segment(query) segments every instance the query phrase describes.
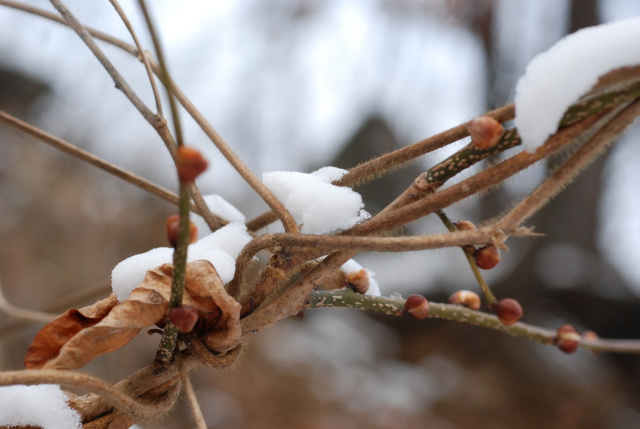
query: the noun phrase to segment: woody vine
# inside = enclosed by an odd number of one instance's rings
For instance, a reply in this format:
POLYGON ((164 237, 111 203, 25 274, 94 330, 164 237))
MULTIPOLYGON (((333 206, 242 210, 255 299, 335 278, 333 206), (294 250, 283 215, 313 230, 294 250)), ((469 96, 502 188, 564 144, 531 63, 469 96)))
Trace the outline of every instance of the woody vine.
MULTIPOLYGON (((69 405, 81 415, 84 427, 125 427, 169 411, 182 388, 191 400, 198 425, 204 426, 189 380, 189 371, 197 366, 228 367, 237 361, 243 346, 253 335, 308 308, 347 307, 418 319, 439 318, 495 330, 554 347, 567 354, 582 348, 598 352, 640 353, 640 340, 604 340, 592 332, 581 333, 567 323, 552 331, 521 322, 527 304, 494 295, 481 273, 498 265, 510 239, 526 239, 540 234, 526 222, 576 177, 640 115, 640 67, 612 70, 565 113, 556 133, 534 152, 512 150, 522 143, 517 129, 502 126, 515 117, 514 105, 508 105, 446 131, 355 166, 332 185, 353 188, 435 150, 470 136, 471 143, 418 176, 392 203, 370 219, 329 235, 303 233, 296 218, 262 181, 257 178, 171 79, 158 36, 144 1, 138 1, 153 40, 156 59, 141 46, 135 32, 116 0, 110 0, 136 42, 134 46, 82 25, 60 0, 50 0, 60 15, 4 0, 0 4, 34 14, 72 28, 106 69, 117 86, 155 130, 174 160, 179 183, 178 195, 107 162, 2 111, 0 121, 176 205, 178 214, 167 219, 167 237, 174 250, 172 263, 150 268, 146 278, 123 302, 113 295, 83 309, 69 311, 56 318, 39 332, 25 356, 26 370, 0 373, 1 385, 53 383, 87 388, 94 393, 70 398, 69 405), (203 216, 213 232, 230 223, 208 208, 197 187, 197 175, 211 167, 196 149, 183 143, 179 109, 187 112, 270 210, 245 224, 251 239, 236 257, 234 278, 224 284, 212 263, 201 261, 187 262, 188 247, 196 235, 188 217, 192 211, 203 216), (477 281, 477 291, 467 290, 452 294, 449 303, 435 303, 418 294, 403 298, 366 295, 370 280, 365 269, 346 272, 340 268, 360 251, 402 252, 459 246, 477 281), (569 154, 564 162, 538 187, 499 218, 477 227, 467 220, 451 220, 446 213, 450 205, 491 188, 559 150, 569 154), (117 350, 144 328, 162 335, 148 366, 114 385, 74 370, 103 354, 117 350), (97 39, 117 47, 138 58, 147 71, 155 97, 155 111, 144 104, 98 46, 97 39), (441 234, 404 237, 391 236, 395 229, 434 213, 444 225, 441 234), (481 161, 501 153, 505 159, 447 188, 442 187, 451 179, 481 161), (168 128, 158 84, 167 92, 174 129, 168 128), (285 233, 262 234, 258 231, 273 222, 282 223, 285 233)), ((18 309, 14 314, 29 319, 42 316, 18 309)))

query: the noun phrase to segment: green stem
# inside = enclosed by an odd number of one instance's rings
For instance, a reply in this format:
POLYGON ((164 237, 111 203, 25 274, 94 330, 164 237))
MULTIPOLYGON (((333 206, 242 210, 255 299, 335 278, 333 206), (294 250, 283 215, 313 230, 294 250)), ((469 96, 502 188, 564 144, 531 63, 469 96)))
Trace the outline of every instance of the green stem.
MULTIPOLYGON (((503 332, 509 335, 526 339, 546 345, 555 345, 557 331, 543 328, 520 322, 507 326, 502 324, 497 317, 491 314, 473 310, 457 305, 429 302, 430 308, 429 318, 448 320, 503 332)), ((307 306, 308 309, 321 308, 352 308, 364 310, 382 312, 389 315, 398 316, 405 316, 404 305, 406 300, 386 297, 376 297, 359 294, 345 288, 337 290, 315 290, 311 292, 307 306)), ((594 339, 580 339, 579 347, 596 352, 606 352, 636 354, 640 354, 640 340, 594 339)))
MULTIPOLYGON (((461 247, 466 257, 479 286, 486 300, 489 307, 490 307, 498 300, 491 291, 488 285, 485 281, 476 262, 474 252, 474 246, 463 246, 461 247)), ((436 213, 447 229, 451 232, 455 232, 459 230, 442 210, 438 210, 436 213)))
MULTIPOLYGON (((509 326, 503 325, 496 316, 457 305, 430 302, 429 318, 450 320, 500 331, 511 335, 528 339, 547 345, 553 344, 556 337, 556 332, 519 322, 509 326)), ((358 294, 347 288, 343 289, 325 291, 321 290, 315 290, 311 293, 308 308, 340 307, 382 312, 389 315, 402 316, 407 314, 404 310, 405 299, 400 299, 385 297, 376 297, 358 294)))
MULTIPOLYGON (((173 272, 169 305, 169 311, 173 308, 180 306, 182 303, 185 285, 187 252, 189 241, 189 210, 190 194, 188 184, 180 183, 180 190, 179 219, 178 241, 173 256, 173 272)), ((173 362, 175 349, 177 344, 178 332, 177 328, 167 319, 159 347, 156 353, 156 361, 159 371, 165 371, 173 362)))

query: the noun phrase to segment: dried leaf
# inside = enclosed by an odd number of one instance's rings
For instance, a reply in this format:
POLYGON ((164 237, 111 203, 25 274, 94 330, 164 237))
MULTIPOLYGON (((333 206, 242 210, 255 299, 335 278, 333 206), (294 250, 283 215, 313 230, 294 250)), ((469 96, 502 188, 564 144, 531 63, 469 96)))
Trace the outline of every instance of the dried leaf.
POLYGON ((71 338, 83 329, 94 325, 104 318, 117 303, 116 295, 112 294, 108 297, 94 304, 80 309, 71 309, 55 319, 41 329, 35 337, 26 353, 25 360, 25 367, 28 369, 36 369, 40 368, 48 361, 56 357, 59 352, 61 347, 71 338))
MULTIPOLYGON (((37 335, 25 359, 25 365, 30 368, 70 369, 82 367, 97 356, 116 350, 130 341, 141 329, 154 324, 163 325, 167 313, 171 286, 172 264, 165 264, 155 269, 148 271, 141 285, 132 291, 129 299, 116 305, 115 297, 110 297, 109 305, 99 303, 81 310, 71 310, 48 325, 37 335)), ((214 351, 224 351, 235 346, 239 340, 241 330, 239 322, 240 304, 227 294, 215 269, 208 261, 197 261, 187 264, 186 291, 183 298, 183 304, 196 307, 202 314, 205 320, 203 337, 214 351)))

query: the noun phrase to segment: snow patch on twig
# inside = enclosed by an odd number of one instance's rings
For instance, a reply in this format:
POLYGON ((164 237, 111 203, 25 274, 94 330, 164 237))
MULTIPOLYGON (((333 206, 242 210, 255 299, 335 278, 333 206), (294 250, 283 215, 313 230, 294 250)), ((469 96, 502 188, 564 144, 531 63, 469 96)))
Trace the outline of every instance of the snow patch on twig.
POLYGON ((549 50, 535 57, 529 64, 524 75, 517 84, 515 100, 516 110, 515 125, 522 139, 523 147, 529 151, 533 151, 544 143, 548 137, 556 132, 559 123, 566 110, 597 83, 599 77, 612 70, 622 67, 640 64, 640 50, 637 43, 640 38, 640 17, 633 18, 584 29, 569 35, 558 42, 549 50))
POLYGON ((348 228, 370 217, 369 213, 363 210, 364 204, 360 195, 350 188, 332 185, 331 182, 339 179, 348 171, 334 167, 325 167, 315 172, 308 174, 298 172, 282 171, 267 173, 263 174, 263 182, 284 205, 298 223, 302 225, 301 231, 305 233, 321 234, 348 228))
POLYGON ((46 384, 32 386, 18 385, 0 387, 0 426, 37 426, 47 429, 64 429, 81 428, 81 416, 67 404, 67 397, 62 391, 59 385, 46 384))

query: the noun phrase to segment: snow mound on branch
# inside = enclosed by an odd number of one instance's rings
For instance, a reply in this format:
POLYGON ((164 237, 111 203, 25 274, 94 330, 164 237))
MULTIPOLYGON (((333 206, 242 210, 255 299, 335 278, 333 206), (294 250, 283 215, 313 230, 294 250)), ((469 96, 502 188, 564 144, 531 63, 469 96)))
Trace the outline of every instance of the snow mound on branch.
POLYGON ((37 426, 47 429, 66 429, 81 428, 81 418, 79 414, 68 406, 66 396, 62 391, 59 385, 44 384, 31 386, 21 385, 16 385, 0 387, 0 426, 37 426))
POLYGON ((562 39, 549 50, 535 57, 528 66, 524 75, 517 84, 515 100, 516 110, 515 125, 519 132, 525 149, 531 151, 542 145, 548 137, 556 132, 559 123, 565 111, 596 84, 599 77, 612 70, 622 67, 640 64, 640 48, 637 42, 640 38, 640 17, 628 19, 580 30, 562 39))
MULTIPOLYGON (((189 246, 187 256, 187 262, 199 260, 207 260, 214 266, 223 283, 229 282, 233 277, 235 270, 235 260, 244 246, 251 240, 251 236, 247 233, 245 224, 230 223, 189 246)), ((166 247, 152 249, 147 252, 130 257, 120 262, 112 271, 112 288, 120 303, 128 298, 132 290, 136 288, 143 280, 148 270, 173 261, 173 249, 166 247)))
POLYGON ((298 223, 302 225, 301 232, 315 234, 321 234, 348 228, 370 217, 369 213, 363 210, 364 204, 360 195, 350 188, 332 185, 331 182, 339 179, 348 171, 334 167, 325 167, 317 171, 309 174, 297 172, 281 171, 263 174, 263 182, 284 205, 298 223))

